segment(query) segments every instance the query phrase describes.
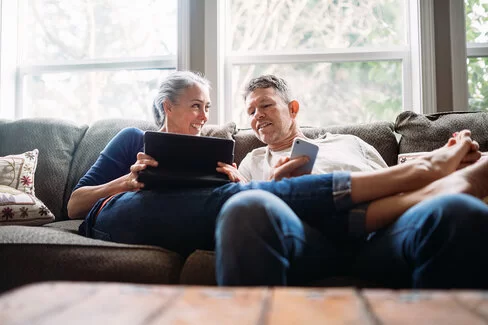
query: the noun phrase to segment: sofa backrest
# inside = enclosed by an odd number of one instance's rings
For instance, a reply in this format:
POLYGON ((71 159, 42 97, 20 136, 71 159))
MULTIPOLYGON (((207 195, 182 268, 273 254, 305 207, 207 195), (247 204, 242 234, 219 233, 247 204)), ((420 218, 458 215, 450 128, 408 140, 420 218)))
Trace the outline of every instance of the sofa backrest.
MULTIPOLYGON (((398 152, 398 143, 395 135, 393 131, 393 123, 389 122, 373 122, 373 123, 344 126, 318 127, 303 127, 301 128, 305 136, 312 139, 323 137, 327 132, 335 134, 351 134, 357 136, 377 149, 385 161, 390 166, 396 164, 398 152)), ((239 164, 248 152, 259 147, 265 146, 265 144, 258 140, 251 129, 240 129, 235 136, 236 143, 235 156, 236 163, 239 164)))
POLYGON ((93 164, 96 160, 100 153, 111 139, 122 129, 128 127, 137 127, 143 130, 156 130, 157 128, 155 124, 147 121, 131 119, 108 119, 95 122, 86 131, 78 146, 76 151, 73 156, 73 162, 67 178, 67 182, 62 199, 62 214, 56 214, 57 219, 68 219, 67 211, 66 207, 72 191, 80 179, 93 164))
POLYGON ((466 129, 471 130, 472 138, 478 142, 480 146, 480 150, 484 152, 488 151, 488 112, 450 112, 438 113, 427 115, 406 111, 397 116, 395 124, 395 131, 401 135, 399 146, 399 153, 404 153, 430 151, 440 147, 444 145, 454 132, 466 129))
MULTIPOLYGON (((22 153, 36 148, 39 149, 39 161, 35 176, 35 182, 36 194, 55 215, 57 221, 68 219, 66 206, 73 188, 95 161, 105 146, 115 134, 125 127, 137 127, 143 130, 157 130, 156 125, 150 122, 132 119, 109 119, 96 122, 92 126, 78 125, 63 120, 34 118, 11 121, 7 120, 0 120, 0 156, 22 153)), ((312 138, 323 136, 326 132, 356 135, 372 145, 377 149, 389 165, 395 164, 398 151, 392 123, 383 122, 360 125, 318 128, 302 128, 306 136, 312 138)), ((229 123, 223 126, 209 125, 205 126, 202 135, 236 139, 235 156, 236 162, 240 163, 244 156, 253 149, 265 145, 256 138, 251 130, 241 130, 237 133, 235 123, 229 123)))

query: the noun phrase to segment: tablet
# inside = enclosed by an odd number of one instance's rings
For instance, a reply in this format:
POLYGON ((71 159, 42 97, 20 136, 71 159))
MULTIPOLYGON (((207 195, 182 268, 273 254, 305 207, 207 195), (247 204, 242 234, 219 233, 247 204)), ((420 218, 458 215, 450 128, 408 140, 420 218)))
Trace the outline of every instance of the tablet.
POLYGON ((234 140, 213 137, 186 135, 153 131, 146 131, 144 134, 144 152, 158 161, 158 167, 149 167, 139 173, 139 180, 145 184, 145 188, 201 187, 204 186, 218 186, 229 182, 227 175, 220 173, 216 171, 217 163, 220 161, 228 164, 232 164, 234 160, 234 140))

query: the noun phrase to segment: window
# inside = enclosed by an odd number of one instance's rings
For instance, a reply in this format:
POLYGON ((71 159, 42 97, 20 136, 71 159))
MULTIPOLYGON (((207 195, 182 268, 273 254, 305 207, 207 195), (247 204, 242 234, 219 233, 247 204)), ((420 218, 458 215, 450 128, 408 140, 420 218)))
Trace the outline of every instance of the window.
POLYGON ((412 49, 410 45, 411 4, 416 1, 394 0, 337 0, 333 1, 303 0, 280 1, 276 0, 227 0, 227 5, 225 67, 226 88, 225 95, 226 119, 235 121, 241 127, 250 125, 248 119, 241 94, 244 86, 251 78, 264 74, 275 74, 287 80, 294 96, 301 104, 299 125, 318 125, 345 124, 383 120, 394 120, 395 116, 404 109, 415 109, 412 86, 412 49))
POLYGON ((467 54, 467 65, 468 85, 469 99, 468 97, 469 110, 488 110, 488 0, 465 0, 466 28, 467 54))
POLYGON ((89 123, 102 118, 137 118, 152 120, 151 105, 161 79, 177 68, 177 59, 179 48, 178 13, 183 0, 137 0, 76 0, 72 1, 50 0, 3 0, 2 5, 2 32, 11 14, 18 17, 11 27, 22 26, 17 29, 16 38, 7 43, 2 37, 2 66, 6 68, 5 56, 10 57, 10 62, 14 61, 16 68, 12 75, 16 80, 8 80, 17 86, 10 90, 2 86, 2 92, 10 101, 2 100, 0 117, 61 117, 81 123, 89 123), (6 49, 16 54, 6 55, 6 49))

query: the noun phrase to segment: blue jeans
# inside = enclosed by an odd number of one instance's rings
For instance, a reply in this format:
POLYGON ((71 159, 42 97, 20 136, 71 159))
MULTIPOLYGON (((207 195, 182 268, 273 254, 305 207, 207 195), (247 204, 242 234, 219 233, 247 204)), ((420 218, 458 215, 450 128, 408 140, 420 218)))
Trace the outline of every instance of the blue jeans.
MULTIPOLYGON (((80 233, 89 237, 123 243, 157 245, 186 255, 197 249, 213 249, 216 220, 222 206, 233 194, 249 190, 259 189, 272 193, 282 200, 303 220, 312 227, 328 234, 333 238, 343 238, 350 231, 348 219, 335 209, 334 197, 331 195, 333 186, 341 189, 341 184, 337 185, 337 180, 349 181, 349 173, 336 173, 321 175, 310 175, 274 182, 251 182, 246 184, 234 183, 215 188, 182 189, 169 191, 142 191, 121 193, 115 196, 102 207, 103 199, 99 200, 91 210, 80 227, 80 233), (329 212, 330 218, 324 216, 324 210, 329 212)), ((348 202, 345 194, 344 205, 348 202)), ((347 194, 347 184, 345 184, 345 193, 347 194)))
POLYGON ((480 200, 464 194, 444 196, 425 201, 411 208, 389 227, 374 234, 362 245, 356 257, 351 260, 351 254, 356 254, 355 249, 344 243, 333 239, 326 232, 313 230, 278 198, 268 193, 255 191, 239 194, 230 199, 222 209, 216 231, 217 279, 218 285, 284 285, 297 283, 304 284, 318 277, 329 277, 341 272, 358 276, 385 286, 427 288, 488 288, 488 261, 482 252, 488 245, 488 207, 480 200))
POLYGON ((485 251, 488 247, 488 206, 483 202, 471 196, 463 194, 441 196, 421 202, 408 210, 392 225, 372 235, 359 253, 352 267, 353 273, 366 279, 392 287, 437 288, 465 288, 484 289, 488 288, 488 255, 485 251))
POLYGON ((344 240, 348 236, 344 235, 341 241, 337 236, 331 239, 322 232, 302 221, 285 202, 273 194, 260 190, 254 190, 237 194, 228 200, 221 211, 216 230, 216 276, 218 285, 298 285, 327 276, 342 275, 346 271, 345 267, 354 250, 353 245, 344 240))

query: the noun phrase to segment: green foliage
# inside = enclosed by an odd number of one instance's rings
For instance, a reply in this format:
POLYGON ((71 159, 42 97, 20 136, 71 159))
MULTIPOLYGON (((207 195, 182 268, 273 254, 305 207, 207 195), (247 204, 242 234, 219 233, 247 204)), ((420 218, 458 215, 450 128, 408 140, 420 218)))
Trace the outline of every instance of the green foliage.
MULTIPOLYGON (((469 58, 467 61, 467 69, 469 98, 469 110, 488 110, 488 57, 480 57, 478 58, 469 58)), ((488 43, 488 31, 486 27, 488 23, 488 3, 478 0, 465 0, 466 24, 466 39, 468 43, 488 43)))

